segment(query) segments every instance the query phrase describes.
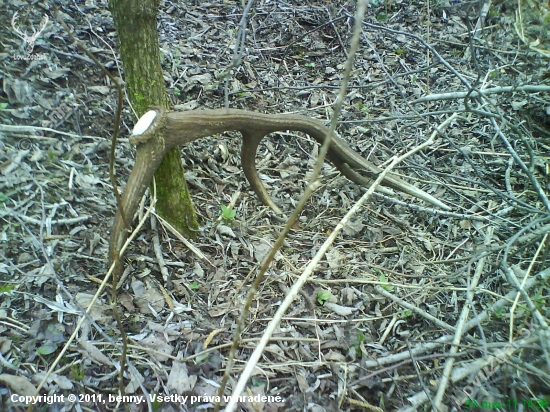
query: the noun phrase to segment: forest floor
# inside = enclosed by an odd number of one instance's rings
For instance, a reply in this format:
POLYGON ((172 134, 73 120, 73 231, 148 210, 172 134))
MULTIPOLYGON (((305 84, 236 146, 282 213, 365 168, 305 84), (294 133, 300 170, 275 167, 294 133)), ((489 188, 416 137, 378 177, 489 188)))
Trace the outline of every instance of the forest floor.
MULTIPOLYGON (((369 7, 337 132, 355 151, 382 167, 394 154, 402 154, 423 142, 454 113, 459 114, 431 146, 395 168, 401 177, 444 202, 452 210, 448 213, 405 195, 373 196, 351 219, 329 249, 276 330, 248 383, 246 396, 268 395, 264 402, 242 402, 243 411, 390 411, 483 409, 547 408, 550 392, 548 252, 549 212, 550 106, 548 61, 520 41, 514 27, 514 2, 494 2, 477 32, 480 11, 470 2, 372 1, 369 7), (478 90, 512 86, 513 90, 484 95, 450 96, 422 102, 414 101, 430 94, 468 92, 470 86, 478 90), (547 87, 528 91, 516 89, 526 85, 547 87)), ((32 395, 65 347, 65 351, 39 393, 64 397, 37 410, 134 411, 182 411, 211 410, 227 361, 237 321, 258 268, 286 222, 260 202, 247 183, 240 166, 240 137, 237 133, 205 138, 182 148, 182 159, 201 227, 192 249, 158 223, 146 222, 126 253, 124 280, 119 287, 117 304, 129 341, 128 357, 135 369, 125 371, 125 395, 137 398, 117 404, 121 335, 111 309, 109 288, 102 293, 73 341, 67 343, 108 269, 109 236, 117 205, 109 178, 109 156, 116 109, 116 90, 97 66, 75 47, 49 8, 38 2, 0 1, 0 16, 15 23, 0 25, 0 221, 0 411, 23 410, 26 403, 15 395, 32 395), (50 20, 35 41, 30 61, 19 33, 40 29, 45 14, 50 20), (147 404, 145 397, 180 395, 147 404), (236 215, 223 217, 222 207, 231 205, 236 215), (160 238, 161 262, 153 248, 160 238), (167 269, 171 281, 162 278, 161 267, 167 269)), ((252 7, 242 59, 227 76, 242 15, 241 2, 162 1, 157 22, 166 87, 175 110, 222 108, 226 91, 230 107, 269 113, 300 113, 328 123, 340 87, 354 22, 354 1, 285 2, 260 0, 252 7)), ((255 346, 289 289, 345 215, 367 190, 346 179, 327 161, 316 190, 276 256, 254 300, 226 393, 230 394, 255 346)), ((262 142, 256 165, 271 197, 289 217, 306 185, 320 147, 306 134, 274 133, 262 142)), ((60 12, 79 40, 117 77, 124 79, 113 21, 105 1, 66 2, 60 12)), ((136 119, 126 98, 115 162, 118 185, 122 191, 134 161, 135 148, 128 141, 136 119)), ((525 36, 536 36, 533 23, 525 36)))

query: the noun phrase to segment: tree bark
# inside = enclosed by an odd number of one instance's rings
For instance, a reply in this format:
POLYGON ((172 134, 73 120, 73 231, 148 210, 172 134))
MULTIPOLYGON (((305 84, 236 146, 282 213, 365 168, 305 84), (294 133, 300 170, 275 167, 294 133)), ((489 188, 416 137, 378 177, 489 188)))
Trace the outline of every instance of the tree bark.
MULTIPOLYGON (((109 7, 113 17, 119 41, 120 53, 124 70, 124 76, 130 101, 140 117, 152 106, 159 106, 169 109, 169 104, 162 72, 157 27, 157 14, 160 0, 109 0, 109 7)), ((157 197, 156 211, 186 237, 195 238, 199 226, 194 208, 185 179, 179 149, 175 148, 168 153, 155 174, 157 197)), ((132 216, 126 217, 131 220, 132 216)))

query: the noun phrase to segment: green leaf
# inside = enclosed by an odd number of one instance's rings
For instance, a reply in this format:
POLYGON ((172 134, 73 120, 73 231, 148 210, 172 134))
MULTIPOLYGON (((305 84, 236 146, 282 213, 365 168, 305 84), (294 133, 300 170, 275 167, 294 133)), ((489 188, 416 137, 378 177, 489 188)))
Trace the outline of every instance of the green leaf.
POLYGON ((8 103, 6 102, 2 102, 4 103, 0 103, 0 110, 6 109, 8 107, 8 103))
POLYGON ((70 366, 71 372, 72 377, 76 380, 78 381, 82 381, 84 379, 85 375, 85 370, 83 365, 81 364, 74 364, 70 366))
POLYGON ((37 354, 44 355, 48 355, 54 353, 57 349, 57 345, 56 345, 52 343, 44 345, 43 345, 38 348, 37 350, 37 354))
MULTIPOLYGON (((379 281, 385 283, 389 282, 388 281, 388 278, 383 274, 382 273, 379 277, 379 281)), ((388 291, 392 291, 394 288, 394 286, 387 284, 389 285, 382 285, 382 289, 383 288, 388 291)))
POLYGON ((326 301, 330 299, 331 295, 331 293, 326 291, 320 290, 319 290, 317 294, 317 300, 320 305, 323 305, 325 302, 326 301))
POLYGON ((15 286, 13 285, 0 285, 0 293, 10 293, 13 289, 14 291, 15 286))
POLYGON ((199 289, 200 285, 195 281, 193 281, 190 285, 189 283, 189 288, 193 290, 195 290, 199 289))
POLYGON ((195 360, 195 361, 197 364, 201 363, 205 361, 209 358, 210 355, 207 353, 205 354, 199 355, 195 360))
POLYGON ((260 378, 253 376, 251 379, 251 383, 253 387, 257 387, 266 385, 266 381, 260 378))
POLYGON ((159 400, 157 397, 155 400, 151 402, 152 407, 153 411, 153 412, 157 412, 160 411, 163 406, 163 402, 159 401, 159 400))
POLYGON ((221 206, 222 214, 222 218, 225 220, 229 220, 233 219, 236 215, 236 211, 227 207, 228 206, 222 205, 221 206))

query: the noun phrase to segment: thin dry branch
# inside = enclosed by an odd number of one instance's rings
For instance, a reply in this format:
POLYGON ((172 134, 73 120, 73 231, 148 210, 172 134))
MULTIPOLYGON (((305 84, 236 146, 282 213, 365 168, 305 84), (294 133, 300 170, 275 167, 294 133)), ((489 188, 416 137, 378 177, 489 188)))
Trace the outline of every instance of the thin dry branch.
POLYGON ((432 101, 451 100, 462 99, 466 97, 476 98, 482 96, 488 96, 493 94, 497 94, 519 92, 533 93, 542 92, 550 92, 550 86, 536 85, 525 85, 523 86, 502 86, 486 89, 474 90, 470 92, 454 92, 433 94, 427 95, 413 101, 412 104, 432 101))

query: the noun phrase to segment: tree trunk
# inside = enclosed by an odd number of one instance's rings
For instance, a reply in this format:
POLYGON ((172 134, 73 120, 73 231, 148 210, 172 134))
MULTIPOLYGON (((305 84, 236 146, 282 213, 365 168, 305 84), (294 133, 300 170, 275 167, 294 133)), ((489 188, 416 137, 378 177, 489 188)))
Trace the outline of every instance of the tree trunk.
MULTIPOLYGON (((152 106, 161 106, 168 110, 169 105, 160 62, 160 52, 157 29, 157 14, 160 0, 109 0, 109 7, 113 17, 119 41, 120 53, 124 70, 124 76, 130 101, 140 117, 152 106)), ((191 198, 189 194, 184 175, 179 149, 176 148, 169 152, 155 173, 157 196, 156 211, 186 237, 194 237, 199 227, 191 198)))

